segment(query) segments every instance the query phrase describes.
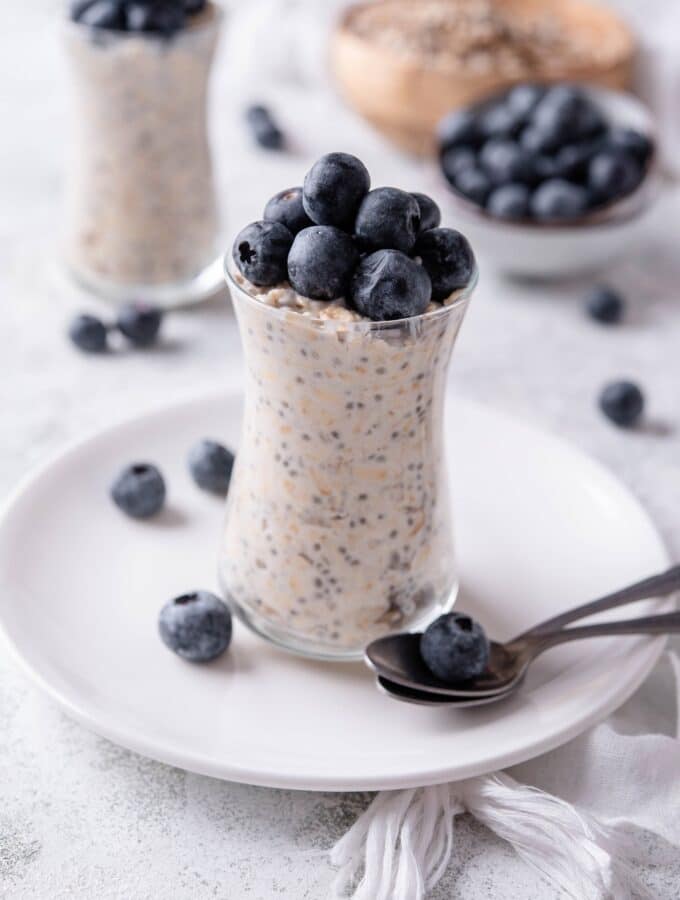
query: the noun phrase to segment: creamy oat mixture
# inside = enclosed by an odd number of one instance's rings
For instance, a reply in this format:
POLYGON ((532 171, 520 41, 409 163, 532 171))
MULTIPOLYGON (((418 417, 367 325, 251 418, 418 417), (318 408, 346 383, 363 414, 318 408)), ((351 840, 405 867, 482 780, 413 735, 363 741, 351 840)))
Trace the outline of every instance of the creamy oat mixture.
POLYGON ((307 300, 286 286, 233 292, 248 370, 247 400, 242 440, 231 485, 220 562, 221 582, 227 596, 257 628, 289 638, 289 643, 323 645, 332 653, 359 653, 372 638, 428 619, 438 605, 449 600, 456 583, 442 436, 443 406, 448 359, 464 313, 465 299, 448 307, 433 303, 429 314, 376 327, 339 301, 328 303, 307 300))
POLYGON ((74 74, 77 138, 70 174, 66 257, 74 271, 85 279, 116 284, 155 285, 191 279, 215 258, 218 221, 205 111, 207 82, 216 42, 219 14, 210 6, 190 26, 168 38, 146 34, 118 33, 71 24, 64 30, 68 56, 74 74))

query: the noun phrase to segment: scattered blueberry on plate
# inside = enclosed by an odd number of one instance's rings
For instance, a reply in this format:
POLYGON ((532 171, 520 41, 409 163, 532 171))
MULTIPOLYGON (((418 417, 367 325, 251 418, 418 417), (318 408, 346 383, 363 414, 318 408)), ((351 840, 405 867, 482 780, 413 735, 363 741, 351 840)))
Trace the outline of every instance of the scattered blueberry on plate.
POLYGON ((158 468, 152 464, 143 462, 131 464, 125 467, 112 484, 110 491, 111 498, 121 511, 132 518, 141 519, 149 518, 157 514, 163 506, 166 495, 166 489, 163 477, 158 468))
POLYGON ((138 347, 147 347, 156 341, 162 324, 163 316, 162 310, 154 305, 136 302, 123 306, 118 313, 116 323, 118 330, 134 345, 138 347))
POLYGON ((642 133, 607 121, 604 113, 587 90, 572 84, 543 85, 523 84, 486 101, 448 115, 441 121, 437 133, 440 166, 444 176, 455 191, 496 218, 504 220, 554 222, 574 220, 593 210, 602 208, 635 190, 646 175, 653 152, 652 141, 642 133), (512 184, 512 192, 503 190, 512 184))
POLYGON ((230 644, 232 633, 231 613, 222 600, 208 591, 199 590, 176 597, 164 605, 160 612, 158 623, 160 636, 167 647, 185 660, 192 662, 207 662, 215 659, 225 652, 230 644))
POLYGON ((86 314, 80 314, 73 319, 68 330, 69 336, 74 345, 84 352, 89 353, 103 353, 107 348, 107 328, 99 318, 86 314))
POLYGON ((585 300, 585 308, 588 315, 593 319, 604 324, 616 324, 622 319, 625 305, 622 297, 617 291, 607 285, 596 285, 587 294, 585 300))
POLYGON ((268 107, 260 104, 250 105, 246 110, 245 117, 254 139, 261 147, 271 150, 280 150, 284 148, 285 141, 283 133, 276 123, 272 114, 268 107))
POLYGON ((469 680, 480 676, 486 668, 489 656, 489 643, 482 626, 469 616, 459 612, 451 612, 438 617, 425 631, 420 638, 420 650, 423 661, 433 674, 444 682, 453 683, 469 680))
POLYGON ((229 486, 235 458, 233 453, 219 442, 208 439, 203 439, 190 450, 188 461, 189 469, 194 480, 199 487, 209 492, 224 496, 228 493, 229 486))
POLYGON ((621 380, 606 385, 601 392, 599 399, 599 406, 603 413, 615 424, 620 427, 631 428, 638 423, 642 415, 644 407, 644 396, 640 388, 633 382, 626 380, 621 380))

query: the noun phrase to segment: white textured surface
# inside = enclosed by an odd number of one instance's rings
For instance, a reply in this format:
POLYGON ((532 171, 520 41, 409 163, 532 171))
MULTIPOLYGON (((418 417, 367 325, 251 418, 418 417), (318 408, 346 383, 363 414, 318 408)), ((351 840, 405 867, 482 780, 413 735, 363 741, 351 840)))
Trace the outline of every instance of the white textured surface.
MULTIPOLYGON (((9 898, 154 898, 288 898, 316 900, 325 894, 332 875, 323 853, 367 803, 366 795, 318 795, 250 788, 190 775, 130 754, 72 724, 43 699, 0 651, 0 895, 9 898)), ((0 282, 2 286, 2 362, 0 366, 0 497, 34 463, 84 431, 221 379, 238 360, 238 340, 228 307, 222 302, 169 318, 162 345, 148 353, 125 352, 95 360, 77 355, 62 336, 71 312, 96 305, 56 286, 49 264, 58 241, 61 171, 67 128, 64 72, 46 0, 13 4, 0 37, 5 129, 0 160, 0 282)), ((482 281, 457 348, 452 374, 470 395, 539 422, 583 447, 612 467, 648 505, 676 556, 680 557, 680 451, 677 429, 680 425, 680 262, 677 252, 680 198, 669 190, 649 239, 621 270, 606 275, 626 292, 631 305, 626 325, 608 330, 584 318, 578 301, 583 287, 541 288, 498 282, 481 259, 482 281), (646 388, 649 415, 645 428, 630 434, 613 429, 598 413, 594 401, 603 380, 629 374, 646 388)), ((214 95, 215 138, 232 224, 252 220, 271 192, 298 182, 311 157, 339 147, 362 154, 377 182, 416 187, 425 182, 423 174, 324 97, 296 99, 290 94, 271 95, 297 144, 293 154, 283 157, 252 151, 234 110, 246 97, 233 97, 224 56, 214 95)), ((432 898, 547 898, 555 896, 483 828, 465 816, 460 825, 456 859, 432 898)), ((644 870, 655 898, 677 899, 680 866, 644 870)))

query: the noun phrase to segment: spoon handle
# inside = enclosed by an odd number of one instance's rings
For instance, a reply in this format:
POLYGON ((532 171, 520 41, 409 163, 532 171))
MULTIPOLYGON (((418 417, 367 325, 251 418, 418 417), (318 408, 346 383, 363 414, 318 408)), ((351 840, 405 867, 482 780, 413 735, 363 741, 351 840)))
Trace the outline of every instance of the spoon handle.
POLYGON ((666 596, 680 589, 680 565, 676 565, 664 572, 635 583, 596 600, 566 611, 535 626, 520 635, 519 638, 524 638, 556 629, 579 619, 633 602, 654 597, 666 596))
POLYGON ((680 610, 671 613, 613 622, 604 622, 580 627, 563 629, 527 636, 526 640, 535 655, 559 644, 584 638, 628 635, 637 634, 659 635, 680 632, 680 610))

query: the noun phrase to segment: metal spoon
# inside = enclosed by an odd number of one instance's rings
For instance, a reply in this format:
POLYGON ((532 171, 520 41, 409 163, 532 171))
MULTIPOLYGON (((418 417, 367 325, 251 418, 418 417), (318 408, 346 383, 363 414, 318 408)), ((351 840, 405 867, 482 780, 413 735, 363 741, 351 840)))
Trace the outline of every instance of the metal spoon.
POLYGON ((422 660, 419 647, 420 633, 392 635, 372 642, 365 651, 366 661, 387 684, 383 688, 390 689, 394 683, 417 693, 430 693, 452 699, 464 699, 492 697, 515 689, 522 680, 530 663, 542 652, 560 643, 587 637, 642 633, 659 634, 677 630, 676 625, 680 623, 680 614, 674 613, 621 622, 608 622, 572 629, 562 629, 562 625, 593 614, 646 598, 667 595, 680 588, 680 566, 675 566, 668 571, 636 583, 604 597, 560 614, 534 627, 505 644, 491 641, 489 663, 485 672, 479 677, 471 681, 454 685, 443 682, 433 675, 422 660))

